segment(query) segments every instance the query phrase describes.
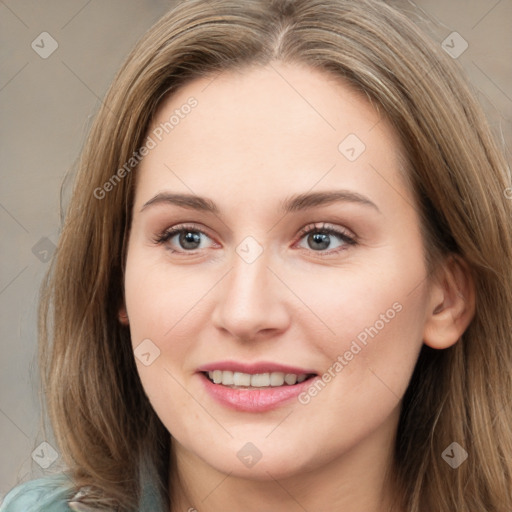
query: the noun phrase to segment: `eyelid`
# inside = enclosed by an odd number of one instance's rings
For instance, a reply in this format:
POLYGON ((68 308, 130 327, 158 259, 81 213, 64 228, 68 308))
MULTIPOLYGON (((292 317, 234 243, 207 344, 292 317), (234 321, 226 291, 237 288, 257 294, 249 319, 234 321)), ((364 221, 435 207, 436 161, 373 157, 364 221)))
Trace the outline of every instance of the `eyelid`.
POLYGON ((312 225, 308 225, 302 228, 299 232, 299 238, 301 238, 305 235, 314 232, 324 232, 336 235, 345 238, 354 242, 358 241, 357 235, 350 230, 344 227, 340 226, 331 225, 325 222, 320 223, 315 223, 312 225))

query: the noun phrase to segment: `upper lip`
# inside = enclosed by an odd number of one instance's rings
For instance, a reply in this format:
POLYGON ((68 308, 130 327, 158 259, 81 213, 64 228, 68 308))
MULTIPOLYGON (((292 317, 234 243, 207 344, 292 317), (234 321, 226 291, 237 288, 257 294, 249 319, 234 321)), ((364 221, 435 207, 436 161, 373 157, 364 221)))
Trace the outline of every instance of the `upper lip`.
POLYGON ((315 374, 316 372, 310 369, 297 367, 271 362, 262 362, 248 363, 233 361, 219 361, 201 366, 196 370, 199 372, 207 372, 217 370, 238 372, 250 374, 257 374, 277 372, 281 372, 287 374, 294 374, 298 375, 305 374, 315 374))

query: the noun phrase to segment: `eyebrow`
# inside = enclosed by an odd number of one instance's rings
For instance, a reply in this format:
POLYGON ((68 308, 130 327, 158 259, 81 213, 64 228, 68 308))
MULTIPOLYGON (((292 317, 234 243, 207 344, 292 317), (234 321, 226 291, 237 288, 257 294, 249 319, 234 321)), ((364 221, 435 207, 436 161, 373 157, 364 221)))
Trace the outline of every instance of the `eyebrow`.
POLYGON ((355 192, 347 190, 336 190, 332 191, 326 191, 305 193, 292 196, 285 200, 281 204, 282 210, 286 213, 304 210, 316 207, 323 206, 338 202, 349 202, 371 207, 380 213, 379 209, 375 203, 365 196, 355 192))
MULTIPOLYGON (((291 196, 287 198, 280 203, 281 209, 283 213, 287 213, 300 211, 327 205, 338 202, 345 202, 358 204, 370 207, 381 213, 377 205, 368 198, 358 193, 347 190, 335 190, 333 191, 311 192, 291 196)), ((220 211, 217 205, 210 199, 191 194, 162 192, 158 194, 144 204, 141 210, 141 212, 151 205, 162 204, 172 204, 184 208, 208 212, 219 215, 220 211)))

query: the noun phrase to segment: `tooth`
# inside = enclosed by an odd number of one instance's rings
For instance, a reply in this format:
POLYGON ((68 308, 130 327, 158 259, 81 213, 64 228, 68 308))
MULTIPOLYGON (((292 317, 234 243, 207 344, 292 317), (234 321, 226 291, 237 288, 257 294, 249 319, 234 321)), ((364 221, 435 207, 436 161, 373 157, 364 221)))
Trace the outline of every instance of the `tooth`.
POLYGON ((268 387, 270 384, 270 375, 269 373, 265 373, 263 374, 255 374, 251 376, 251 386, 254 387, 268 387))
POLYGON ((270 385, 273 386, 282 386, 284 383, 284 376, 285 374, 281 372, 272 372, 270 375, 270 385))
POLYGON ((223 371, 222 374, 222 384, 225 385, 233 385, 234 381, 233 380, 233 372, 231 371, 223 371))
POLYGON ((303 382, 307 378, 307 374, 286 374, 282 372, 277 372, 254 374, 253 375, 241 372, 237 372, 217 370, 207 372, 209 377, 215 384, 221 384, 227 386, 254 387, 275 387, 282 386, 285 382, 288 386, 303 382))
POLYGON ((297 380, 297 376, 294 374, 286 374, 284 378, 284 381, 289 385, 293 385, 295 384, 297 380))
POLYGON ((239 372, 234 372, 233 375, 233 384, 237 386, 247 386, 247 387, 251 385, 251 375, 239 372))

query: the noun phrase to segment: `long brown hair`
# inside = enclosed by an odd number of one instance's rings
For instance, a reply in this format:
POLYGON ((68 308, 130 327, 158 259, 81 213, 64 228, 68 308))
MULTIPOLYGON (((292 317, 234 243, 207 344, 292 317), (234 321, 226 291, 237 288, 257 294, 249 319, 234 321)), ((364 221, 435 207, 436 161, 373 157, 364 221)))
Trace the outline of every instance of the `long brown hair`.
POLYGON ((427 260, 432 267, 442 254, 456 253, 467 262, 474 277, 477 298, 475 317, 459 342, 445 351, 423 348, 403 402, 396 442, 394 469, 402 507, 411 512, 502 512, 512 510, 512 414, 508 401, 512 394, 512 266, 511 211, 509 170, 504 155, 496 145, 484 117, 457 64, 407 18, 379 0, 185 0, 156 23, 137 44, 117 74, 95 120, 80 159, 76 181, 57 250, 45 283, 40 310, 40 361, 42 383, 55 435, 77 489, 88 484, 98 491, 89 499, 97 505, 117 505, 119 511, 135 511, 141 494, 141 469, 151 470, 165 506, 169 508, 170 435, 152 409, 137 374, 128 328, 118 322, 118 310, 123 300, 123 271, 134 190, 135 161, 125 166, 144 143, 151 120, 163 98, 192 79, 251 64, 265 65, 275 60, 305 64, 343 78, 366 97, 393 125, 407 150, 407 173, 421 214, 427 260), (455 470, 442 459, 442 452, 455 441, 469 453, 468 460, 455 470))

